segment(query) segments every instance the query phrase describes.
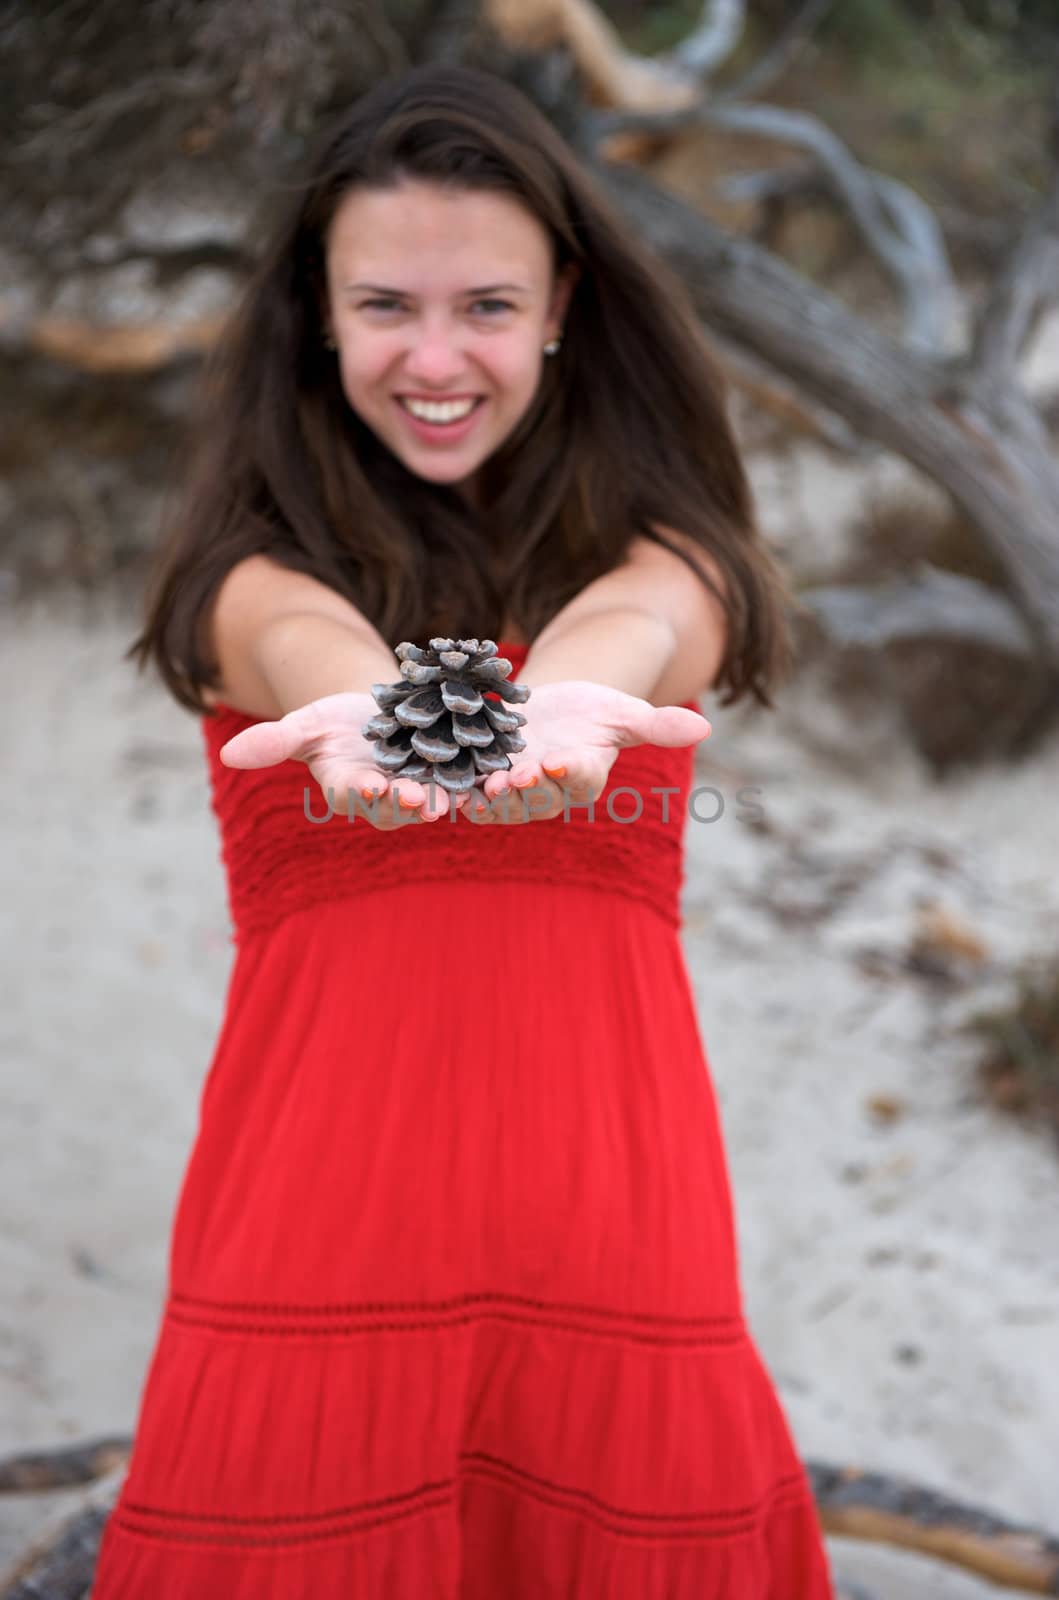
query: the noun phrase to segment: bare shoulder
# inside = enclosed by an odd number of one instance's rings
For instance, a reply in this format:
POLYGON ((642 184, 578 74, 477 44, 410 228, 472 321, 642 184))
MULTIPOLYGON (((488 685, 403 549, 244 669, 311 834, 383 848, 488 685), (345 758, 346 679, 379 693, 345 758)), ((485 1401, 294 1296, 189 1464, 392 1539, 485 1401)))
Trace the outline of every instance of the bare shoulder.
MULTIPOLYGON (((663 524, 652 523, 653 531, 669 546, 683 551, 700 570, 708 574, 722 592, 726 592, 726 581, 720 564, 699 542, 679 530, 663 524)), ((670 548, 640 533, 629 542, 629 560, 645 567, 654 566, 660 570, 679 566, 688 572, 687 563, 670 548)))
POLYGON ((283 714, 256 663, 255 645, 265 627, 287 615, 324 615, 379 638, 366 616, 340 592, 312 576, 291 569, 260 552, 240 558, 225 575, 213 596, 206 622, 210 644, 219 668, 221 683, 217 689, 203 689, 203 699, 211 705, 223 703, 252 715, 272 718, 283 714))

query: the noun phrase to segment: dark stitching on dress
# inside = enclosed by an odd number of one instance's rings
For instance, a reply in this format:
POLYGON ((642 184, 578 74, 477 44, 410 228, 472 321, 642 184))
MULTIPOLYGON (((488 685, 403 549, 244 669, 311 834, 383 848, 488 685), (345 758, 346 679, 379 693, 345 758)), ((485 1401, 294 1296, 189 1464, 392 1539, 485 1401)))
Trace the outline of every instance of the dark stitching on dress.
POLYGON ((121 1509, 127 1513, 171 1520, 245 1528, 253 1528, 258 1526, 307 1525, 351 1517, 385 1509, 404 1510, 413 1502, 428 1496, 451 1496, 455 1482, 451 1478, 421 1486, 417 1489, 379 1497, 326 1511, 309 1513, 247 1514, 200 1513, 159 1509, 133 1500, 122 1500, 121 1509))
MULTIPOLYGON (((344 1536, 426 1510, 441 1509, 454 1498, 455 1479, 405 1494, 323 1513, 245 1516, 174 1512, 122 1500, 113 1513, 118 1525, 137 1537, 228 1545, 289 1546, 344 1536), (137 1525, 140 1518, 171 1525, 162 1529, 137 1525), (386 1504, 394 1508, 390 1516, 370 1515, 386 1504), (310 1526, 328 1523, 347 1524, 343 1527, 310 1526), (174 1528, 172 1524, 183 1522, 197 1527, 174 1528), (270 1538, 266 1530, 277 1530, 270 1538)), ((755 1505, 696 1513, 631 1512, 611 1505, 589 1492, 558 1485, 482 1452, 466 1452, 460 1458, 469 1473, 526 1493, 543 1503, 576 1514, 622 1536, 650 1540, 681 1538, 705 1539, 752 1534, 765 1515, 812 1502, 806 1475, 800 1469, 781 1475, 755 1505)))
MULTIPOLYGON (((112 1516, 120 1528, 136 1537, 167 1543, 177 1542, 250 1548, 283 1548, 294 1549, 306 1544, 346 1538, 353 1534, 409 1519, 426 1511, 444 1509, 453 1499, 452 1487, 448 1487, 441 1493, 434 1491, 432 1499, 422 1490, 415 1497, 422 1503, 396 1509, 389 1515, 362 1517, 351 1527, 349 1518, 335 1526, 301 1530, 291 1533, 280 1532, 271 1537, 264 1532, 226 1533, 207 1527, 200 1529, 154 1528, 137 1524, 137 1514, 126 1516, 124 1506, 117 1506, 112 1516)), ((138 1514, 168 1522, 175 1514, 161 1510, 145 1511, 138 1514)), ((281 1519, 262 1517, 256 1521, 263 1530, 281 1519)), ((325 1520, 335 1521, 331 1513, 325 1520)))
POLYGON ((175 1327, 266 1338, 325 1338, 358 1333, 399 1333, 462 1326, 486 1319, 549 1328, 555 1331, 606 1339, 622 1339, 636 1344, 682 1348, 739 1346, 746 1340, 745 1322, 738 1316, 693 1319, 620 1313, 586 1307, 559 1307, 561 1315, 550 1305, 515 1296, 466 1296, 431 1307, 423 1303, 322 1307, 267 1306, 204 1301, 173 1295, 165 1316, 175 1327), (638 1324, 661 1325, 660 1332, 638 1324))
POLYGON ((591 1492, 563 1487, 481 1452, 465 1454, 461 1459, 470 1464, 470 1472, 519 1488, 549 1504, 584 1515, 604 1527, 626 1523, 667 1524, 656 1531, 642 1528, 633 1533, 628 1527, 620 1528, 626 1537, 663 1538, 678 1535, 707 1538, 752 1531, 767 1507, 781 1500, 803 1500, 809 1493, 804 1473, 797 1471, 781 1476, 755 1505, 695 1513, 631 1512, 609 1505, 591 1492))
POLYGON ((170 1303, 204 1309, 271 1315, 356 1315, 362 1313, 390 1313, 405 1310, 434 1312, 497 1302, 543 1312, 558 1311, 651 1325, 693 1329, 710 1325, 742 1324, 740 1313, 731 1313, 701 1316, 615 1310, 586 1303, 558 1301, 506 1292, 470 1292, 438 1300, 331 1302, 315 1303, 242 1301, 195 1296, 176 1291, 169 1296, 170 1303))

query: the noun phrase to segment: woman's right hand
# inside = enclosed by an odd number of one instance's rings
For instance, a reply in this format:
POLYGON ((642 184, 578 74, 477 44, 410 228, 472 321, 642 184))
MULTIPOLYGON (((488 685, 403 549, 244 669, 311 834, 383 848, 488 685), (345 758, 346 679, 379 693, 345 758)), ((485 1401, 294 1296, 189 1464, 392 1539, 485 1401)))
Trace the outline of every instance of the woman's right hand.
POLYGON ((464 809, 474 791, 454 796, 437 784, 420 783, 406 778, 389 779, 375 763, 375 743, 364 737, 361 729, 380 709, 370 693, 342 692, 319 698, 286 714, 278 720, 261 722, 238 733, 221 747, 220 760, 227 766, 240 769, 264 768, 288 759, 304 761, 335 813, 347 815, 352 804, 356 821, 362 818, 383 832, 422 820, 433 821, 449 814, 451 809, 464 809))

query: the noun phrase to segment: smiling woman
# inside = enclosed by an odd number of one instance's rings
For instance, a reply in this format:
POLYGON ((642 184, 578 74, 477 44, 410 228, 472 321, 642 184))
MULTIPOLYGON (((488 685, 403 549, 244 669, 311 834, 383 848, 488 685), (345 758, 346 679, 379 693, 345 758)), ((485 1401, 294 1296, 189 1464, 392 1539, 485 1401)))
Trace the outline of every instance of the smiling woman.
POLYGON ((693 750, 711 731, 692 698, 712 685, 765 700, 785 657, 782 584, 758 533, 718 374, 681 286, 623 230, 555 131, 511 85, 467 68, 426 67, 385 82, 342 115, 273 233, 209 377, 194 473, 162 556, 140 650, 183 703, 203 711, 203 736, 238 951, 172 1233, 166 1304, 141 1403, 129 1473, 104 1535, 92 1600, 601 1600, 830 1600, 830 1578, 807 1475, 745 1316, 720 1119, 678 937, 693 750), (412 779, 393 789, 363 728, 378 707, 369 689, 411 665, 465 735, 479 709, 449 683, 474 658, 501 699, 505 678, 529 687, 515 765, 487 775, 456 753, 469 791, 431 796, 412 779))
POLYGON ((453 190, 406 180, 389 189, 356 189, 339 204, 326 235, 327 322, 337 349, 342 389, 351 407, 406 466, 421 479, 455 486, 472 503, 477 502, 477 470, 513 432, 537 394, 544 348, 559 337, 578 271, 572 262, 556 275, 548 232, 522 204, 504 193, 453 190))
POLYGON ((418 120, 413 75, 379 86, 323 135, 304 187, 278 217, 262 219, 267 249, 204 379, 194 463, 173 512, 148 600, 147 623, 132 651, 141 665, 154 661, 178 701, 201 712, 204 687, 224 691, 206 616, 238 560, 259 553, 320 580, 355 606, 388 644, 440 634, 534 639, 575 595, 622 565, 633 538, 659 539, 659 527, 677 528, 696 556, 690 568, 710 592, 724 596, 724 648, 711 683, 728 703, 748 694, 767 706, 791 659, 783 580, 756 527, 750 490, 726 414, 724 383, 680 280, 630 236, 552 128, 507 84, 431 69, 431 123, 418 120), (470 412, 430 410, 471 401, 470 412))

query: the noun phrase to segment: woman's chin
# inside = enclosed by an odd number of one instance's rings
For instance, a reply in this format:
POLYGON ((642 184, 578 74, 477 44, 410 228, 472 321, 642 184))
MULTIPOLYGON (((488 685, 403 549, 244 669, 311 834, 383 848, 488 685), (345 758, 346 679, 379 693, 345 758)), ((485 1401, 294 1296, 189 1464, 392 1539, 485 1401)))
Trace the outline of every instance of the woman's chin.
POLYGON ((400 451, 399 457, 409 472, 426 481, 455 488, 470 484, 473 480, 481 463, 477 456, 464 458, 432 459, 428 456, 400 451))

